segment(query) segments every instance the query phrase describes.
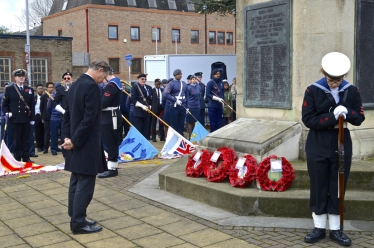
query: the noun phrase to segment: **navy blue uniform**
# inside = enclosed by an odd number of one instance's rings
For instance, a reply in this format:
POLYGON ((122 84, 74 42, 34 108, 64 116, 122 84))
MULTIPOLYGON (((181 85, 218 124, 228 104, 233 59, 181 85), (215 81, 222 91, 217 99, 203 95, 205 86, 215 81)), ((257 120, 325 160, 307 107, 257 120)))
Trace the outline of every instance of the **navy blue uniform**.
POLYGON ((210 131, 213 132, 220 128, 223 110, 221 102, 213 100, 213 96, 215 96, 223 99, 224 95, 223 90, 223 86, 222 79, 216 79, 212 78, 207 84, 206 89, 206 96, 208 97, 209 101, 208 107, 208 111, 210 122, 210 131))
POLYGON ((188 102, 187 97, 186 99, 187 86, 186 82, 177 80, 172 80, 167 86, 163 93, 163 96, 166 100, 166 106, 168 115, 171 115, 166 119, 169 119, 171 127, 183 136, 183 128, 186 115, 186 109, 176 103, 176 99, 180 100, 185 107, 188 102))
POLYGON ((101 123, 101 129, 103 136, 104 142, 107 148, 108 157, 108 161, 117 162, 118 160, 119 151, 118 148, 121 142, 122 138, 122 124, 123 122, 121 112, 119 108, 120 104, 121 104, 122 86, 119 78, 113 78, 103 89, 101 93, 101 105, 103 110, 101 114, 102 114, 101 123), (114 130, 113 120, 112 116, 117 116, 116 120, 117 126, 114 130))
POLYGON ((12 113, 12 117, 8 119, 12 126, 12 134, 14 141, 14 156, 16 160, 20 161, 22 156, 23 161, 29 161, 29 154, 30 148, 29 144, 30 132, 30 121, 34 121, 35 111, 35 106, 34 93, 33 89, 27 86, 23 86, 23 89, 19 91, 28 106, 29 106, 30 110, 27 109, 25 103, 21 100, 19 95, 16 90, 17 85, 15 84, 12 86, 7 87, 5 91, 3 105, 2 109, 5 115, 8 111, 12 113))
POLYGON ((136 107, 135 105, 137 101, 142 104, 146 106, 150 106, 148 104, 151 100, 151 92, 149 92, 148 88, 144 86, 142 86, 138 83, 135 83, 131 89, 131 100, 134 105, 133 114, 133 124, 138 131, 147 139, 149 139, 149 138, 150 117, 148 112, 139 107, 136 107), (143 95, 145 99, 143 99, 142 95, 143 93, 143 95))
MULTIPOLYGON (((361 125, 365 118, 359 91, 358 88, 343 80, 339 88, 339 103, 335 102, 325 78, 323 78, 307 88, 304 97, 302 109, 302 120, 306 127, 310 129, 307 137, 305 151, 306 151, 308 172, 310 177, 310 208, 316 215, 327 214, 325 213, 339 215, 338 182, 338 173, 339 161, 337 152, 338 148, 338 129, 336 126, 338 123, 333 113, 335 108, 340 105, 346 107, 348 112, 345 121, 355 126, 361 125)), ((345 180, 344 187, 346 185, 351 166, 352 152, 352 143, 349 130, 345 127, 344 132, 345 172, 345 180)))
POLYGON ((200 97, 201 93, 200 91, 201 87, 199 85, 195 84, 189 84, 187 88, 187 96, 188 102, 187 107, 192 114, 193 116, 187 113, 187 117, 186 118, 187 122, 194 122, 196 121, 195 118, 199 121, 200 121, 200 108, 201 104, 200 97))
POLYGON ((203 83, 198 81, 197 84, 200 88, 200 117, 199 122, 200 120, 201 125, 205 126, 205 93, 206 87, 203 83))

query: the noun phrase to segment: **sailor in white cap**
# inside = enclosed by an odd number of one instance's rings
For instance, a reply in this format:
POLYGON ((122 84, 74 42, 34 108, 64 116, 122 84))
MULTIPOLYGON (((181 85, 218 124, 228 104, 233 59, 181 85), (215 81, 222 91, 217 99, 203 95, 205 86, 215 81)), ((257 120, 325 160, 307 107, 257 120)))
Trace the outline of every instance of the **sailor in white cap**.
POLYGON ((307 160, 307 166, 310 179, 310 209, 312 213, 315 228, 310 233, 305 236, 304 241, 308 243, 314 243, 326 237, 326 223, 328 217, 330 230, 329 237, 340 245, 345 246, 351 245, 351 241, 344 233, 339 231, 340 223, 338 189, 338 171, 339 163, 337 149, 338 151, 338 118, 341 113, 345 117, 344 130, 345 173, 344 184, 346 185, 351 165, 352 153, 352 143, 349 131, 347 128, 347 122, 358 127, 364 121, 365 117, 360 95, 358 88, 345 81, 344 77, 349 71, 351 64, 349 58, 344 54, 337 52, 333 52, 323 56, 321 72, 325 75, 321 79, 311 85, 306 89, 302 106, 302 121, 309 130, 305 148, 307 160))

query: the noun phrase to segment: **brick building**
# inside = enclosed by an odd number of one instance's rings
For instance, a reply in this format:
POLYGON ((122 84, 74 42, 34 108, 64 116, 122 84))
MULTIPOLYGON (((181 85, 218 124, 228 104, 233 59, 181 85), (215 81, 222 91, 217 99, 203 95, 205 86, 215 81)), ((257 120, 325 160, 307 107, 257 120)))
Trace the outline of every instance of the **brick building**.
MULTIPOLYGON (((39 83, 45 84, 48 81, 57 82, 61 80, 62 71, 72 70, 72 37, 30 36, 30 53, 31 75, 31 85, 35 86, 39 83)), ((25 58, 25 53, 26 35, 0 35, 0 79, 1 87, 3 87, 5 82, 12 81, 14 80, 11 74, 13 70, 20 68, 28 69, 25 58)))
POLYGON ((235 54, 235 17, 230 15, 207 14, 207 15, 195 13, 192 6, 188 4, 188 0, 91 0, 67 0, 63 1, 55 1, 48 16, 43 19, 43 35, 52 35, 73 37, 72 49, 73 63, 73 74, 77 75, 85 70, 90 61, 101 59, 107 61, 114 68, 116 76, 127 79, 129 70, 123 57, 127 54, 132 54, 134 58, 131 67, 131 79, 135 79, 138 74, 143 71, 143 59, 144 55, 156 54, 156 45, 158 54, 235 54))

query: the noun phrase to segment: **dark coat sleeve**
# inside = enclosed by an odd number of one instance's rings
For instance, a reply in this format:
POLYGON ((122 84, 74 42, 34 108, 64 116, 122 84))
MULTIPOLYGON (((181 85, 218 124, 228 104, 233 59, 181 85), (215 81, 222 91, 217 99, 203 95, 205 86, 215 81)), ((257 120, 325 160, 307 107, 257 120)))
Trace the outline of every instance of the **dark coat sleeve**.
POLYGON ((343 105, 347 108, 348 112, 346 116, 346 121, 353 125, 358 126, 365 120, 364 112, 364 108, 363 107, 358 87, 352 86, 350 88, 349 96, 347 100, 343 105))

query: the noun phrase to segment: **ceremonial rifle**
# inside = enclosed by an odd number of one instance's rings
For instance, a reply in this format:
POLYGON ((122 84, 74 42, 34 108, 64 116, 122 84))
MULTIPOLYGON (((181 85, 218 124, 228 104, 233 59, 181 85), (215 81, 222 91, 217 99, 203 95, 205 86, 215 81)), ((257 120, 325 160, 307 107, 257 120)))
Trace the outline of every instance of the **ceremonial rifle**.
POLYGON ((345 169, 344 152, 344 119, 343 115, 339 115, 338 122, 338 150, 339 158, 338 181, 339 191, 338 193, 340 209, 339 208, 340 214, 340 229, 341 235, 343 231, 344 213, 344 173, 345 169))

